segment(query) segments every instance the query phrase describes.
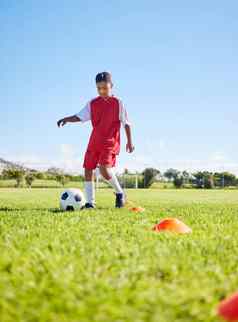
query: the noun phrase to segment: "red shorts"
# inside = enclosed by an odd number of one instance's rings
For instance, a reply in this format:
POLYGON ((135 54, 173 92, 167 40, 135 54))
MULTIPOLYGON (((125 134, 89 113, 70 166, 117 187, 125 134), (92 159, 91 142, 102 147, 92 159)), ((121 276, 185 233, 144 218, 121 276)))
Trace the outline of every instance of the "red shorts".
POLYGON ((90 151, 86 151, 84 159, 84 162, 83 167, 87 169, 91 170, 95 169, 99 164, 99 166, 101 165, 105 166, 114 167, 116 163, 116 154, 111 152, 110 150, 103 150, 99 152, 90 151))

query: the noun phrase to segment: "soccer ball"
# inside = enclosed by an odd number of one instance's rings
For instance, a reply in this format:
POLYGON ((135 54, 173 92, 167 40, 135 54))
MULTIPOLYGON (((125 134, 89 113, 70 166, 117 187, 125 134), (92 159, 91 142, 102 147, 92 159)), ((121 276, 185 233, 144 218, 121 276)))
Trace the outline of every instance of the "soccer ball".
POLYGON ((65 211, 70 211, 79 210, 83 208, 85 204, 85 199, 84 195, 81 190, 77 189, 67 189, 61 194, 60 201, 60 208, 65 211))

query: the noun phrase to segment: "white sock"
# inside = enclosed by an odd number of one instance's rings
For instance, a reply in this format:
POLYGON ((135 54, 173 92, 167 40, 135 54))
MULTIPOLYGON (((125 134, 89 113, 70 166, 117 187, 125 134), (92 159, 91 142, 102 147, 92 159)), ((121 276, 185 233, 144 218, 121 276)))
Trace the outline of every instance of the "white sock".
POLYGON ((107 180, 110 185, 112 186, 116 193, 123 193, 123 190, 114 172, 111 169, 110 173, 111 175, 111 179, 107 180))
POLYGON ((95 196, 94 181, 85 181, 85 188, 86 202, 94 205, 95 203, 95 196))

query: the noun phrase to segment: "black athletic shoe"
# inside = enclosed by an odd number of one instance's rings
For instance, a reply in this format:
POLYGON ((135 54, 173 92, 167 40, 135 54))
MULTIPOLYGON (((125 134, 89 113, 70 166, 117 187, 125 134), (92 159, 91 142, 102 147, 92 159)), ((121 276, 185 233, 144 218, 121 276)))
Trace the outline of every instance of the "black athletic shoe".
POLYGON ((93 209, 96 207, 94 205, 90 203, 86 203, 84 207, 86 209, 93 209))
POLYGON ((123 193, 116 193, 115 207, 117 208, 121 208, 124 207, 125 203, 125 197, 123 193))

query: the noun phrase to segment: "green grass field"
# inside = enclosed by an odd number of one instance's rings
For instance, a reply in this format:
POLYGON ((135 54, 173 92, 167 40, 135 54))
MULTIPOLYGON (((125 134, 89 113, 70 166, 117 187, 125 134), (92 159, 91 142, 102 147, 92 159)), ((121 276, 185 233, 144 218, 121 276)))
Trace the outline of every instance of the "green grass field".
POLYGON ((129 191, 129 199, 146 208, 145 214, 132 214, 126 209, 114 210, 112 191, 104 189, 97 194, 98 210, 64 213, 57 210, 60 189, 0 189, 0 322, 32 321, 55 322, 123 322, 173 322, 220 321, 216 316, 216 307, 218 302, 227 295, 238 289, 238 191, 152 190, 129 191), (189 235, 158 234, 150 230, 161 218, 170 216, 180 218, 193 229, 193 233, 189 235))

